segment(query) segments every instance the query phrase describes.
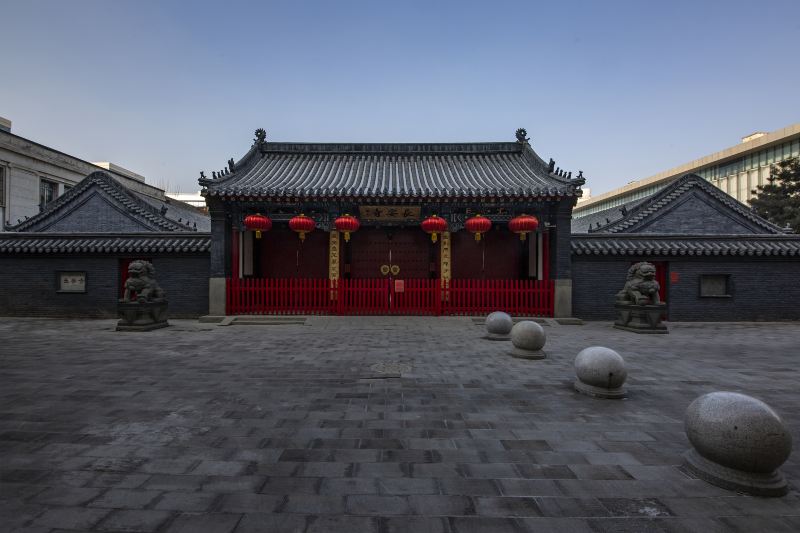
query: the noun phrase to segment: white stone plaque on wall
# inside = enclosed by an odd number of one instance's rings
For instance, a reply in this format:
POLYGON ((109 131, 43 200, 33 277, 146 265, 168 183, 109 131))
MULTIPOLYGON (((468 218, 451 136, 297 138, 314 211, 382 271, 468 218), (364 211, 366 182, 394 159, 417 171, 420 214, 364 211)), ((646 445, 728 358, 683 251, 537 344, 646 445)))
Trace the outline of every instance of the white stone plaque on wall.
POLYGON ((86 272, 59 272, 58 277, 58 292, 65 292, 86 293, 86 272))

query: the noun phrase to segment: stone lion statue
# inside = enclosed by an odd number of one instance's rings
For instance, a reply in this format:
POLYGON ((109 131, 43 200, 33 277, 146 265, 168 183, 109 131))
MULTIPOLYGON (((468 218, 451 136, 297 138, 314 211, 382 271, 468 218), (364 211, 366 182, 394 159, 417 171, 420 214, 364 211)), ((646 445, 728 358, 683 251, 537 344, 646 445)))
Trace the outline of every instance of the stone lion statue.
POLYGON ((135 296, 135 301, 143 303, 163 301, 165 298, 165 291, 159 286, 154 278, 155 274, 155 269, 149 261, 137 260, 130 263, 128 267, 128 278, 125 283, 124 288, 124 295, 121 301, 126 302, 134 301, 131 297, 133 293, 135 296))
POLYGON ((659 291, 660 287, 659 283, 655 280, 656 270, 653 264, 646 262, 639 262, 630 267, 627 276, 627 280, 624 287, 616 296, 618 303, 640 305, 655 305, 660 304, 659 291))

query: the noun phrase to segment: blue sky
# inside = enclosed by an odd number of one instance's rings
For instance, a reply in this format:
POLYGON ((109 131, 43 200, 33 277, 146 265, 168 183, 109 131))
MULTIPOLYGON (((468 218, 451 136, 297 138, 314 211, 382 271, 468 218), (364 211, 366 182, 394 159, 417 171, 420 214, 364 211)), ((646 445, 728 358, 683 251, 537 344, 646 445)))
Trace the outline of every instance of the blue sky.
POLYGON ((196 191, 198 171, 220 169, 231 156, 238 160, 249 147, 256 127, 266 128, 269 141, 443 142, 513 140, 515 128, 526 127, 538 154, 569 170, 583 170, 594 195, 737 143, 742 136, 757 130, 771 131, 800 121, 798 47, 800 40, 800 1, 739 1, 445 2, 389 1, 266 2, 88 1, 0 0, 0 16, 4 21, 0 44, 0 116, 12 119, 14 133, 88 160, 109 160, 146 176, 150 182, 185 192, 196 191))

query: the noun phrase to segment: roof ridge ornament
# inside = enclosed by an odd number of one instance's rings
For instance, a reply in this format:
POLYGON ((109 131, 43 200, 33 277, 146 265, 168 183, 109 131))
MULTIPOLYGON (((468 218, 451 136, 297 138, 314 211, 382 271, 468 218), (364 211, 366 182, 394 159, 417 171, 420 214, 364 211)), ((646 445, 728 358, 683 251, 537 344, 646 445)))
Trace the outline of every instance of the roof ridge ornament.
POLYGON ((254 143, 258 144, 259 146, 265 143, 266 141, 267 132, 262 128, 259 128, 255 130, 255 136, 254 143))
POLYGON ((527 137, 527 132, 525 128, 518 128, 515 133, 516 138, 518 143, 523 144, 529 144, 530 137, 527 137))

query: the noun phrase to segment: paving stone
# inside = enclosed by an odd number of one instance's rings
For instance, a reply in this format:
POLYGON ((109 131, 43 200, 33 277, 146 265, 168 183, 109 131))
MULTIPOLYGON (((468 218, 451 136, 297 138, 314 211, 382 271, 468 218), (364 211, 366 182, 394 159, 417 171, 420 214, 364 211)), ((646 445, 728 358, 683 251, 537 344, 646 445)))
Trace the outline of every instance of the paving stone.
POLYGON ((380 494, 395 495, 422 494, 439 494, 439 489, 435 479, 425 478, 386 478, 378 480, 378 486, 380 494))
POLYGON ((475 506, 472 499, 466 496, 448 495, 428 495, 426 496, 414 495, 408 498, 414 514, 425 516, 467 516, 476 514, 475 506))
POLYGON ((183 475, 151 475, 140 487, 145 489, 154 490, 181 491, 192 491, 199 490, 205 480, 205 476, 183 475))
POLYGON ((502 463, 489 463, 485 464, 466 464, 460 465, 465 476, 469 478, 495 479, 510 478, 518 478, 523 477, 516 468, 514 464, 502 463))
POLYGON ((518 518, 516 520, 521 532, 530 533, 596 533, 590 526, 587 520, 572 518, 518 518))
POLYGON ((573 479, 577 477, 573 469, 565 465, 549 465, 527 464, 517 464, 515 466, 521 477, 532 479, 573 479))
POLYGON ((519 533, 519 529, 515 520, 507 518, 469 517, 450 517, 449 522, 451 529, 454 533, 519 533))
POLYGON ((33 502, 45 505, 80 506, 94 499, 102 493, 101 489, 85 488, 63 487, 46 489, 32 499, 33 502))
POLYGON ((280 512, 306 514, 310 515, 329 514, 344 514, 345 501, 343 496, 329 496, 305 494, 291 494, 286 497, 276 509, 280 512))
POLYGON ((542 514, 549 517, 587 517, 612 516, 612 514, 599 500, 590 498, 581 499, 552 497, 537 497, 535 500, 542 514))
POLYGON ((578 479, 597 480, 620 480, 633 479, 632 475, 622 467, 618 465, 570 465, 569 468, 575 475, 578 479))
POLYGON ((564 496, 564 492, 559 487, 554 480, 546 479, 501 479, 496 482, 501 495, 506 496, 564 496))
POLYGON ((525 497, 478 497, 474 498, 477 515, 488 516, 522 517, 539 516, 543 515, 537 504, 536 499, 525 497))
POLYGON ((265 476, 209 476, 202 482, 202 490, 205 491, 222 493, 231 492, 254 492, 264 485, 266 478, 265 476))
MULTIPOLYGON (((159 510, 179 511, 190 512, 200 512, 209 510, 219 497, 216 493, 201 492, 197 493, 191 492, 170 492, 163 495, 152 508, 159 510)), ((236 509, 223 509, 223 511, 227 511, 236 512, 236 509)), ((236 494, 228 497, 240 496, 236 494)), ((253 496, 248 494, 247 496, 253 496)))
POLYGON ((666 516, 670 516, 673 514, 668 507, 658 500, 653 498, 633 498, 629 499, 621 498, 601 498, 600 501, 614 516, 644 516, 652 518, 666 516))
POLYGON ((93 507, 117 509, 143 509, 162 493, 158 491, 123 489, 110 489, 97 498, 88 503, 88 507, 93 507))
POLYGON ((294 476, 313 477, 345 477, 352 476, 354 469, 354 463, 326 462, 310 462, 308 463, 301 463, 298 468, 293 474, 294 476))
MULTIPOLYGON (((691 400, 711 390, 742 390, 771 404, 795 434, 800 426, 794 359, 800 324, 672 324, 669 337, 654 339, 613 330, 608 323, 587 323, 580 328, 552 325, 548 331, 548 358, 535 368, 511 358, 497 358, 497 344, 475 342, 481 330, 468 319, 441 317, 310 317, 306 324, 257 328, 212 328, 177 319, 177 327, 138 336, 132 346, 120 345, 111 321, 54 321, 5 318, 0 325, 4 343, 0 374, 7 376, 0 391, 1 521, 7 530, 48 528, 34 520, 62 510, 84 510, 87 522, 73 524, 78 528, 147 528, 149 523, 123 525, 120 512, 167 512, 168 519, 152 527, 179 527, 178 515, 245 515, 236 527, 242 531, 388 531, 404 529, 442 531, 614 531, 797 531, 800 503, 795 493, 773 500, 747 498, 706 483, 681 470, 682 454, 689 446, 683 427, 683 413, 691 400), (602 403, 574 392, 571 385, 573 354, 591 345, 611 346, 625 357, 630 373, 628 400, 602 403), (364 380, 366 360, 400 360, 412 365, 412 372, 399 378, 364 380), (110 510, 90 507, 97 504, 146 508, 110 510), (152 493, 157 497, 147 501, 131 497, 152 493)), ((794 454, 781 469, 793 487, 800 483, 800 458, 794 454)))
POLYGON ((403 463, 358 463, 355 468, 353 476, 358 477, 382 478, 397 477, 410 477, 412 472, 408 465, 403 463))
POLYGON ((378 518, 348 516, 318 516, 311 519, 305 533, 377 533, 380 531, 391 531, 388 529, 381 530, 378 518))
POLYGON ((347 511, 349 514, 362 515, 377 515, 382 516, 411 514, 411 509, 406 497, 398 496, 355 495, 354 495, 346 497, 347 503, 347 511))
POLYGON ((328 495, 369 494, 378 494, 378 480, 373 478, 324 478, 319 488, 319 493, 323 495, 328 495))
POLYGON ((238 523, 234 533, 304 533, 306 529, 308 518, 314 518, 301 515, 285 514, 279 514, 255 513, 253 514, 245 514, 238 523))
POLYGON ((246 462, 230 461, 215 461, 203 460, 189 472, 194 475, 229 476, 236 476, 244 473, 248 465, 246 462))
POLYGON ((103 531, 146 532, 155 531, 169 520, 172 514, 167 511, 143 510, 117 510, 110 513, 96 528, 103 531))
POLYGON ((234 530, 241 519, 243 515, 235 514, 205 513, 201 514, 181 514, 175 518, 166 530, 167 533, 229 533, 234 530))
MULTIPOLYGON (((184 474, 189 473, 194 468, 198 461, 194 459, 185 459, 177 458, 175 459, 164 459, 148 460, 140 459, 134 460, 139 462, 138 471, 143 473, 158 474, 184 474)), ((135 461, 131 459, 123 459, 119 461, 135 461)))
POLYGON ((109 473, 103 473, 94 475, 84 484, 88 487, 103 487, 125 489, 139 488, 154 476, 147 474, 131 474, 109 473))
POLYGON ((449 523, 446 518, 426 518, 404 517, 388 517, 381 520, 381 531, 388 533, 406 533, 410 532, 417 533, 450 533, 449 523))

